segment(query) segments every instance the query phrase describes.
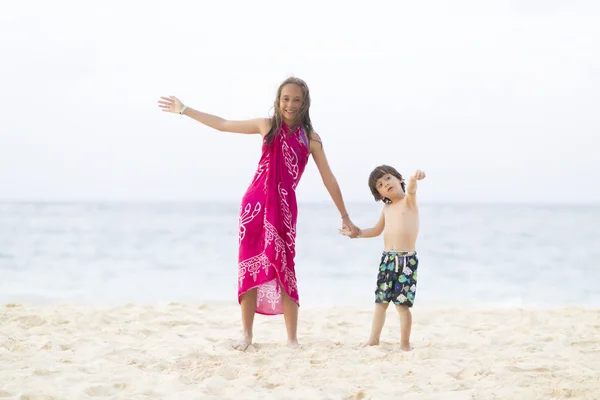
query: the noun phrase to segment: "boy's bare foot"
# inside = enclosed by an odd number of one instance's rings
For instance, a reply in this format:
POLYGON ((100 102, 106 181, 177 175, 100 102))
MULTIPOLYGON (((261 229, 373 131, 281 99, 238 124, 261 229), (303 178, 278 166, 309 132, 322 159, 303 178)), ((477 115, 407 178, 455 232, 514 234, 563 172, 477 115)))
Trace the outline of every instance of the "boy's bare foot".
POLYGON ((400 350, 407 351, 411 351, 412 349, 409 343, 402 343, 400 348, 402 349, 400 350))
POLYGON ((233 348, 241 351, 245 351, 252 343, 252 335, 244 334, 240 339, 238 342, 233 344, 233 348))
POLYGON ((362 343, 362 347, 372 346, 376 346, 379 345, 379 339, 371 339, 371 338, 367 341, 362 343))
POLYGON ((298 341, 299 340, 288 340, 288 342, 287 346, 291 348, 299 348, 301 347, 298 341))

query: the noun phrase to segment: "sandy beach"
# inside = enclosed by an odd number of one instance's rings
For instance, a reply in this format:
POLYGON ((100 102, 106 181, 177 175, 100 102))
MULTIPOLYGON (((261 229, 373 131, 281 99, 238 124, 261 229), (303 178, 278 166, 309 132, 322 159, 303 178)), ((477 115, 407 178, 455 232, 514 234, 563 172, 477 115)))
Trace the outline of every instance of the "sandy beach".
POLYGON ((380 346, 363 348, 359 345, 369 334, 372 310, 344 308, 300 309, 300 349, 286 348, 283 317, 256 316, 255 344, 242 353, 231 347, 240 332, 238 306, 217 304, 191 305, 173 303, 153 306, 123 305, 119 307, 2 305, 0 309, 0 398, 29 400, 106 398, 111 399, 413 399, 544 399, 555 398, 600 399, 600 310, 579 308, 543 309, 500 309, 414 308, 413 316, 412 352, 399 350, 399 323, 394 310, 390 307, 380 346))

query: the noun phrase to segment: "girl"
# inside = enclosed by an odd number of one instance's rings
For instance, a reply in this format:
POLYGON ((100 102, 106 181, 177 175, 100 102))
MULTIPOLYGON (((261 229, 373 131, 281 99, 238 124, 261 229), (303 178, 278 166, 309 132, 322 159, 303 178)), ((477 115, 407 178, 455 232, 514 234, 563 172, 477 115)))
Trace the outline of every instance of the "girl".
POLYGON ((277 90, 273 117, 238 121, 228 120, 192 109, 175 97, 162 97, 158 102, 163 111, 185 115, 205 125, 220 131, 247 134, 260 134, 262 138, 262 153, 255 175, 241 202, 239 225, 238 301, 241 305, 243 332, 243 337, 235 347, 244 351, 252 342, 254 316, 256 312, 266 315, 284 314, 289 346, 298 347, 297 330, 299 299, 294 263, 295 255, 296 224, 298 211, 295 191, 311 154, 316 164, 324 184, 341 215, 343 229, 348 229, 355 238, 360 231, 352 222, 346 210, 339 186, 328 164, 320 137, 313 129, 309 113, 310 105, 309 88, 303 80, 292 77, 284 81, 277 90))

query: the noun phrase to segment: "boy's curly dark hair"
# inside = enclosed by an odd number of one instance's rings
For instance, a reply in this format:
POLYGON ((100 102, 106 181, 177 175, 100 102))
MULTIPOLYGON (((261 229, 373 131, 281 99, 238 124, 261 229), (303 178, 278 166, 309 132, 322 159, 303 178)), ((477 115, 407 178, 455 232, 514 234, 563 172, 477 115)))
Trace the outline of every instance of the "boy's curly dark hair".
MULTIPOLYGON (((384 201, 384 203, 388 203, 389 199, 381 197, 376 187, 377 181, 386 174, 390 174, 395 177, 402 181, 402 175, 393 167, 386 165, 380 165, 374 169, 371 173, 369 177, 368 184, 371 192, 374 197, 375 201, 384 201)), ((401 186, 404 192, 406 192, 405 183, 401 181, 401 186)))

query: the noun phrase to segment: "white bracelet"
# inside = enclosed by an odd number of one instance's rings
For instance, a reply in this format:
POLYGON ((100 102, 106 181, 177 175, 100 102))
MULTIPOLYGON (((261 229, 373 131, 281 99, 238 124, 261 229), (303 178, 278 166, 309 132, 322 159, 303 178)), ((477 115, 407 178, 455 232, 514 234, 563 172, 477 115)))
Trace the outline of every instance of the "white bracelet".
POLYGON ((187 105, 183 105, 183 106, 180 112, 180 115, 183 115, 183 112, 188 108, 187 105))

